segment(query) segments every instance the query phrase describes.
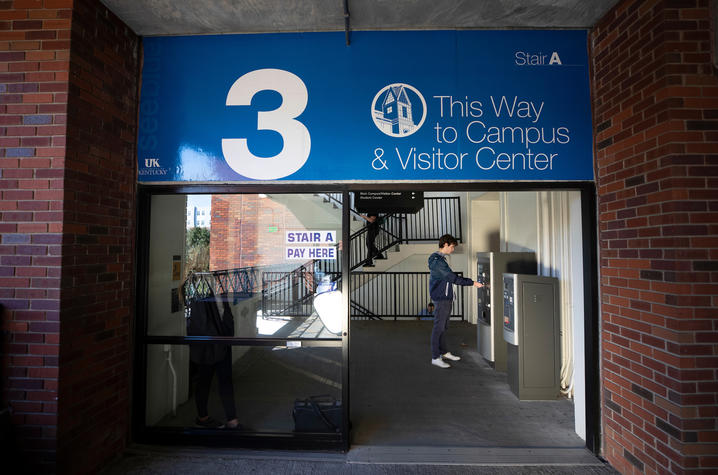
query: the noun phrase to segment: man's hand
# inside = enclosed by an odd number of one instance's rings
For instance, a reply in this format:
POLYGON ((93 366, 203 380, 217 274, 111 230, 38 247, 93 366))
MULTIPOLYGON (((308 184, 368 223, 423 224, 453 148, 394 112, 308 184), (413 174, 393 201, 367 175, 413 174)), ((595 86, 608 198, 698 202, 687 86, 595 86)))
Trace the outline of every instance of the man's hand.
POLYGON ((473 284, 474 287, 481 288, 485 285, 477 281, 476 280, 473 284))

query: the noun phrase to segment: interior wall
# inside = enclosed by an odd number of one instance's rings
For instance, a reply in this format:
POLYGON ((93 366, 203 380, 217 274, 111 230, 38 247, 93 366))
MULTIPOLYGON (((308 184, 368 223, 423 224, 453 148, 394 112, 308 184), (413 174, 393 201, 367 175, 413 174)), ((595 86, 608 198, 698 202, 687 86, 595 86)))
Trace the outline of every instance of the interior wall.
MULTIPOLYGON (((477 280, 477 266, 476 253, 481 252, 499 251, 500 247, 501 220, 500 216, 499 193, 468 193, 470 213, 468 218, 469 240, 470 249, 469 256, 470 278, 477 280)), ((476 325, 478 319, 477 310, 477 292, 469 292, 467 302, 469 308, 475 310, 470 313, 471 317, 470 322, 476 325)))
POLYGON ((487 252, 500 250, 500 239, 501 225, 499 201, 499 193, 484 193, 479 196, 469 196, 471 209, 470 224, 471 247, 473 252, 487 252))
POLYGON ((389 271, 394 272, 428 272, 428 257, 434 252, 438 250, 438 246, 435 242, 430 244, 404 244, 400 245, 400 252, 408 256, 390 268, 389 271))
POLYGON ((561 302, 561 355, 562 360, 561 381, 567 395, 577 400, 575 392, 578 380, 583 386, 578 389, 582 395, 581 399, 576 405, 576 414, 575 418, 576 432, 585 439, 585 380, 584 341, 583 333, 577 335, 573 326, 578 326, 582 331, 584 314, 583 282, 582 233, 580 206, 580 192, 548 191, 537 193, 538 230, 538 239, 539 243, 537 256, 540 268, 540 274, 558 278, 561 302))
MULTIPOLYGON (((153 195, 152 200, 150 234, 148 294, 148 335, 175 335, 182 336, 186 334, 186 326, 183 308, 178 306, 178 312, 172 312, 171 301, 172 291, 180 286, 182 280, 173 280, 172 270, 173 256, 185 256, 186 215, 186 195, 153 195)), ((147 349, 147 390, 146 423, 153 426, 172 410, 174 397, 178 403, 184 402, 188 393, 189 359, 188 347, 183 345, 149 345, 147 349)))
POLYGON ((586 376, 585 341, 584 282, 582 221, 581 204, 581 197, 579 192, 572 191, 568 193, 569 219, 570 226, 569 237, 570 246, 569 255, 572 275, 570 293, 571 304, 570 309, 573 316, 571 320, 573 351, 573 385, 575 416, 575 432, 586 441, 586 376))
POLYGON ((579 192, 548 191, 544 192, 500 192, 501 250, 507 252, 536 252, 540 275, 555 277, 559 280, 561 331, 561 380, 566 394, 575 398, 575 431, 585 440, 586 436, 585 415, 585 374, 583 322, 584 317, 581 218, 579 192))
POLYGON ((501 220, 500 239, 501 252, 536 252, 538 247, 537 234, 537 194, 533 192, 500 192, 500 198, 501 220))

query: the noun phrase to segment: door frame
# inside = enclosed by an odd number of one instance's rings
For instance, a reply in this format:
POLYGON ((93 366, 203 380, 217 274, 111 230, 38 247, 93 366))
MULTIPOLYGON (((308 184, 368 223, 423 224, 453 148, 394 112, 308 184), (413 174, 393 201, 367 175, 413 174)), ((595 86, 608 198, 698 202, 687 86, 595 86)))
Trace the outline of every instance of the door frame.
MULTIPOLYGON (((304 437, 300 434, 280 435, 257 435, 215 434, 208 431, 169 431, 145 427, 146 383, 146 350, 149 343, 177 343, 182 337, 147 337, 147 299, 149 260, 149 235, 151 196, 159 194, 246 194, 273 193, 342 193, 344 203, 350 203, 350 193, 358 191, 454 191, 458 192, 539 191, 579 191, 581 198, 581 225, 583 238, 584 318, 584 330, 586 389, 586 447, 596 455, 600 455, 600 436, 601 432, 598 288, 598 256, 596 189, 593 181, 542 182, 403 182, 310 183, 284 182, 236 184, 206 184, 172 183, 138 184, 136 251, 136 315, 134 343, 132 432, 133 440, 143 443, 174 443, 224 445, 283 449, 293 448, 348 451, 351 445, 350 417, 350 317, 349 292, 342 292, 345 315, 341 337, 342 357, 342 398, 343 418, 342 431, 339 437, 304 437)), ((348 243, 350 235, 350 208, 342 205, 342 241, 348 243)), ((350 283, 349 252, 342 252, 342 280, 350 283)), ((232 344, 247 344, 246 339, 233 339, 232 344)), ((261 345, 274 345, 276 341, 268 340, 261 345)))

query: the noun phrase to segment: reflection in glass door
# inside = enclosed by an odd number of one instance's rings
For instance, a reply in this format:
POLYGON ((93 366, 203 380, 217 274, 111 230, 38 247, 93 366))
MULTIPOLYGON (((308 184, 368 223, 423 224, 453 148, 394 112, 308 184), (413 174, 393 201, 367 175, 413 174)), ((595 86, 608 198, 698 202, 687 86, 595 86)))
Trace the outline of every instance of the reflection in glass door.
POLYGON ((343 331, 348 313, 342 297, 341 259, 342 205, 322 194, 241 194, 185 195, 151 195, 146 283, 145 331, 141 333, 143 367, 146 372, 141 422, 147 429, 211 435, 239 434, 242 438, 279 436, 341 441, 346 435, 342 398, 345 373, 343 365, 343 331))

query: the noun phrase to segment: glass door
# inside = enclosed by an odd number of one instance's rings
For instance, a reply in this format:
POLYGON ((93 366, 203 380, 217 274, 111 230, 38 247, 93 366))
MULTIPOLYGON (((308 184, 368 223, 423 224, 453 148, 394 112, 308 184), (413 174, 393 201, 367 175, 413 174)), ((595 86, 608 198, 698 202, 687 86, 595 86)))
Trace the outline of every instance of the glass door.
POLYGON ((347 438, 345 396, 345 346, 348 309, 342 291, 342 196, 313 193, 279 193, 275 194, 152 195, 147 198, 150 213, 145 228, 149 231, 143 301, 147 303, 141 317, 138 347, 143 374, 139 383, 142 403, 136 421, 146 434, 171 434, 243 440, 253 439, 290 446, 297 441, 319 447, 345 446, 347 438))

